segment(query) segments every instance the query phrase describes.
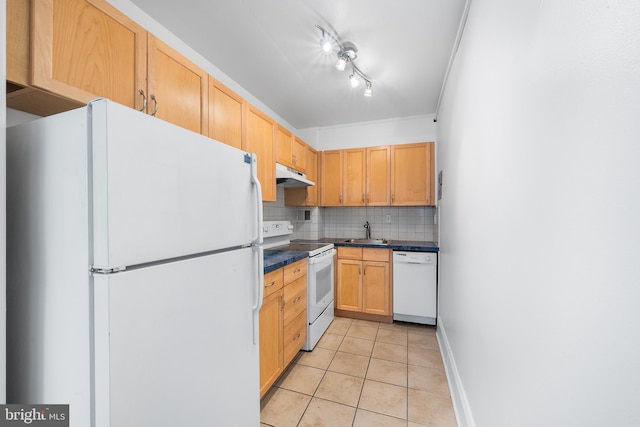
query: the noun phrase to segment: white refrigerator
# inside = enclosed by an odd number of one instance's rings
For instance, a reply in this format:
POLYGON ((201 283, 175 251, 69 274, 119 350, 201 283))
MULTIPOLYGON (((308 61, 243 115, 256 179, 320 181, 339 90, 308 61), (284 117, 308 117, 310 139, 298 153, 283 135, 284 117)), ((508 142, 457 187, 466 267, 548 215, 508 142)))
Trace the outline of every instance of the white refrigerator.
POLYGON ((262 298, 262 203, 254 156, 115 103, 100 99, 85 107, 7 129, 7 403, 70 404, 70 427, 177 426, 259 426, 259 397, 258 314, 262 298))

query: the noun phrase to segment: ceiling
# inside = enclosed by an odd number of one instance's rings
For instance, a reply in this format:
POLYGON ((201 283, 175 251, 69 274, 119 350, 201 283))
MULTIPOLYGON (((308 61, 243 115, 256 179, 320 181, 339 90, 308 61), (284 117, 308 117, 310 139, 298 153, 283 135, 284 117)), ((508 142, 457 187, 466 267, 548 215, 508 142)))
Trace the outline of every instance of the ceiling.
POLYGON ((185 0, 130 0, 295 128, 300 129, 428 114, 434 113, 466 0, 185 0), (354 90, 349 84, 350 67, 342 72, 336 71, 337 50, 330 54, 322 53, 319 42, 322 35, 316 23, 330 30, 344 42, 351 41, 358 47, 358 56, 354 63, 372 80, 373 97, 363 97, 364 83, 354 90))

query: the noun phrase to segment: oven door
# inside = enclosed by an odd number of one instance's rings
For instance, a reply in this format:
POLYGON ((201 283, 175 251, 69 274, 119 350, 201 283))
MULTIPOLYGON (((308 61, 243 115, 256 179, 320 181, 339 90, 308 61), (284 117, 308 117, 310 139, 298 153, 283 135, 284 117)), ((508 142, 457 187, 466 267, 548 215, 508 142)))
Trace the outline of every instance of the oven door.
POLYGON ((307 313, 308 319, 308 323, 313 323, 317 318, 331 302, 334 298, 334 257, 336 250, 332 249, 316 256, 309 258, 307 276, 308 293, 307 297, 308 307, 307 313))

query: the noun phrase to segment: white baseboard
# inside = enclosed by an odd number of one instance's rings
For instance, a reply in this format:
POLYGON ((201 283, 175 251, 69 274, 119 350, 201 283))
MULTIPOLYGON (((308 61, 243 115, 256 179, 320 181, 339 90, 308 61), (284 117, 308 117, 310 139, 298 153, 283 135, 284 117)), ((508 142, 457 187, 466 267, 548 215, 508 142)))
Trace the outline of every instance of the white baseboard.
POLYGON ((458 427, 475 427, 475 424, 463 385, 460 378, 453 354, 452 354, 449 342, 446 333, 442 318, 438 316, 437 321, 437 329, 436 334, 444 364, 446 374, 449 385, 453 405, 458 427))

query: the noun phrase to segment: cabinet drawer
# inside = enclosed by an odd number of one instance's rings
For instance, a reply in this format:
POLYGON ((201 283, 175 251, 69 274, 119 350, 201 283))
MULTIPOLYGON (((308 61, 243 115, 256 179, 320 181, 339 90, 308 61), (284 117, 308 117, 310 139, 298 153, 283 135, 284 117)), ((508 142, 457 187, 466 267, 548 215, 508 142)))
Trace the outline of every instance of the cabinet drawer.
POLYGON ((362 260, 367 260, 374 261, 389 262, 390 258, 391 249, 381 249, 367 248, 363 248, 362 260))
POLYGON ((306 340, 307 325, 306 310, 305 310, 297 316, 293 321, 284 327, 284 362, 285 366, 293 359, 302 347, 306 340))
POLYGON ((267 298, 270 295, 279 290, 283 288, 283 269, 281 268, 265 274, 264 277, 264 295, 263 299, 267 298))
POLYGON ((306 276, 307 270, 307 259, 305 258, 294 263, 290 265, 284 267, 284 284, 287 285, 296 280, 302 276, 306 276))
POLYGON ((306 309, 307 301, 307 280, 306 275, 299 278, 284 288, 284 299, 285 303, 284 312, 284 324, 286 325, 306 309))
POLYGON ((357 247, 346 247, 342 246, 337 248, 338 258, 354 259, 358 260, 362 259, 363 248, 357 247))

